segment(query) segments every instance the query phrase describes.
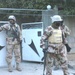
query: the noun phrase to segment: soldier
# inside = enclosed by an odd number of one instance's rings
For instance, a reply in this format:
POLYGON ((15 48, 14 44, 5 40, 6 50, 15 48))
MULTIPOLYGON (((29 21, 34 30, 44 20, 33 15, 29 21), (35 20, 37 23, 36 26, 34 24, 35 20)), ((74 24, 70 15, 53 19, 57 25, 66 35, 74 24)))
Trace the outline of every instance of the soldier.
MULTIPOLYGON (((60 63, 60 65, 64 73, 64 75, 68 75, 68 66, 67 53, 66 48, 63 42, 62 35, 63 32, 60 28, 60 27, 62 20, 60 16, 58 15, 53 15, 55 16, 51 17, 52 21, 52 25, 47 27, 46 30, 45 30, 43 35, 41 39, 40 47, 45 51, 46 50, 45 47, 46 49, 45 45, 45 41, 48 40, 48 48, 46 52, 47 52, 46 63, 46 75, 52 75, 52 69, 53 63, 53 59, 57 59, 60 63)), ((63 36, 65 36, 64 34, 63 36)))
POLYGON ((20 49, 21 35, 21 31, 19 26, 16 22, 16 19, 14 15, 11 15, 8 17, 9 23, 4 25, 0 27, 0 31, 5 30, 7 35, 6 40, 6 50, 7 52, 6 59, 8 66, 8 71, 11 72, 13 71, 12 64, 11 66, 13 51, 15 56, 16 62, 16 70, 21 71, 20 65, 21 59, 20 49))

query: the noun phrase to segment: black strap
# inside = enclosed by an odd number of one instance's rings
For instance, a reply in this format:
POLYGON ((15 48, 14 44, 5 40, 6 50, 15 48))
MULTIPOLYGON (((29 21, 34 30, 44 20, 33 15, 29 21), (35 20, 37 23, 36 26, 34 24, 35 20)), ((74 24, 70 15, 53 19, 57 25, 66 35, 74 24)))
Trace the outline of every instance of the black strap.
POLYGON ((18 26, 17 28, 16 26, 14 30, 12 26, 12 33, 14 36, 12 41, 14 41, 15 37, 19 43, 20 40, 18 30, 18 26))

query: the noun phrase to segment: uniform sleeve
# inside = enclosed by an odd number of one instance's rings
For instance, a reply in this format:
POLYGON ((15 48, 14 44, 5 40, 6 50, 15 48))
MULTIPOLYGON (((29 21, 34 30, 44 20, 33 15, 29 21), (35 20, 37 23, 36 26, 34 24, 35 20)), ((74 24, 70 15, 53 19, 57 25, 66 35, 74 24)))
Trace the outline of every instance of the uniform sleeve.
POLYGON ((66 31, 64 31, 67 38, 68 35, 70 35, 71 31, 66 25, 64 30, 66 31))
POLYGON ((44 31, 42 38, 41 36, 40 44, 40 47, 43 49, 47 48, 45 46, 46 39, 47 41, 48 39, 48 35, 49 37, 52 32, 52 29, 49 27, 45 29, 47 30, 44 31))
POLYGON ((6 24, 0 27, 0 31, 7 30, 9 29, 8 25, 6 24))

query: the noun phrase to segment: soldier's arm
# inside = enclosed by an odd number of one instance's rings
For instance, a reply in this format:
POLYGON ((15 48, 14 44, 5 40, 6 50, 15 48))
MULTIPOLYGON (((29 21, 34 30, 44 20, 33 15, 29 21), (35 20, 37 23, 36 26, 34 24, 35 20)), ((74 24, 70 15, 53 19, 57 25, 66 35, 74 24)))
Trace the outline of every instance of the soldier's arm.
POLYGON ((71 31, 66 25, 65 27, 65 32, 66 36, 70 35, 71 31))
POLYGON ((43 49, 45 49, 45 43, 48 38, 48 36, 52 33, 52 29, 49 27, 47 27, 43 34, 43 36, 41 38, 40 43, 40 47, 43 49))
POLYGON ((6 24, 2 26, 0 26, 0 31, 7 30, 9 29, 8 25, 6 24))

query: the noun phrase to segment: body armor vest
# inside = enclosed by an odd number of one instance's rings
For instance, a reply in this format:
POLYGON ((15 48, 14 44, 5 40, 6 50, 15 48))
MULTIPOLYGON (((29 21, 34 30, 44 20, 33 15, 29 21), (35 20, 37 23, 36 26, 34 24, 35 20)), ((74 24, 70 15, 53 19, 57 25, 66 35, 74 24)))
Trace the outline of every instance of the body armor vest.
POLYGON ((6 31, 6 33, 8 36, 9 37, 15 37, 15 33, 14 35, 13 32, 12 26, 10 29, 6 31))
POLYGON ((50 37, 49 35, 48 42, 53 43, 62 43, 62 31, 58 29, 54 29, 52 35, 50 37))
POLYGON ((10 30, 9 30, 5 33, 7 33, 8 37, 14 37, 16 35, 12 34, 14 32, 10 30))

